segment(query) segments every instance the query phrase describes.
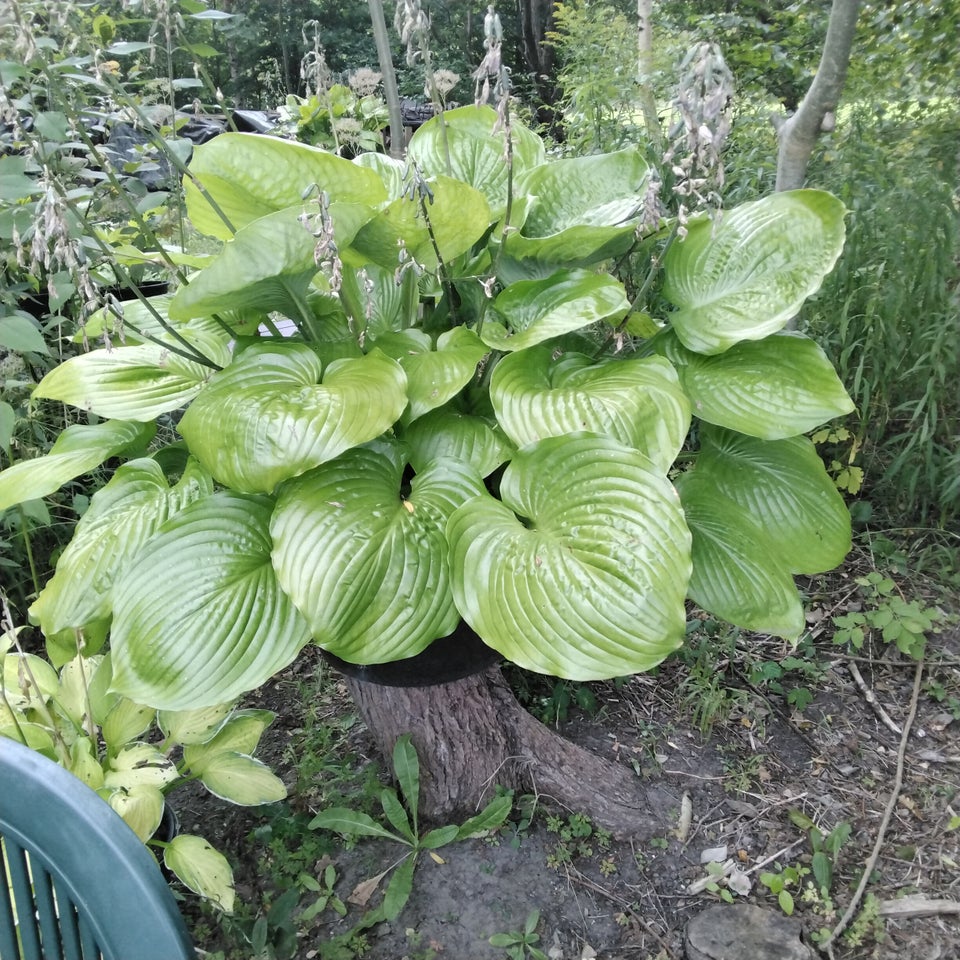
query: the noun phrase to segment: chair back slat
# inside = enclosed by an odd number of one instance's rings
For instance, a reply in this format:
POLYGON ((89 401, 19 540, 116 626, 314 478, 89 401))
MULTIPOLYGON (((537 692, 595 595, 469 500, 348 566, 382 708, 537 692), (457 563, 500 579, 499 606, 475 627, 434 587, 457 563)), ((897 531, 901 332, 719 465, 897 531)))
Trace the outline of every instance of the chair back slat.
POLYGON ((13 955, 20 960, 44 960, 41 950, 40 931, 34 907, 31 882, 27 854, 23 847, 10 837, 5 837, 4 850, 6 864, 13 896, 14 910, 16 920, 15 935, 19 944, 19 954, 13 955))
POLYGON ((69 890, 60 878, 54 875, 53 880, 55 897, 59 908, 59 927, 64 960, 82 960, 83 954, 79 929, 79 921, 76 907, 69 894, 69 890))
POLYGON ((13 957, 18 954, 12 888, 8 873, 6 861, 6 842, 0 832, 0 958, 13 957))
POLYGON ((0 874, 0 960, 194 960, 194 949, 175 900, 151 854, 118 815, 94 791, 52 761, 10 739, 0 736, 0 833, 5 869, 0 874))
POLYGON ((81 952, 82 960, 101 960, 102 956, 100 946, 92 929, 86 917, 82 913, 79 916, 79 929, 81 944, 81 952))

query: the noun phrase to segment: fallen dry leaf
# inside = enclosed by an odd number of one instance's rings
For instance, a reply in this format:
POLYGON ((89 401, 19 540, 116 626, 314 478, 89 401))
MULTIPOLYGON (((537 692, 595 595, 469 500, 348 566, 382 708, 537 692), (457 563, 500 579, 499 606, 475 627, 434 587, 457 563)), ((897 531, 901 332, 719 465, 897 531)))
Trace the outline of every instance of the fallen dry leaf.
POLYGON ((358 884, 347 898, 347 902, 362 907, 366 906, 367 903, 388 871, 385 871, 358 884))

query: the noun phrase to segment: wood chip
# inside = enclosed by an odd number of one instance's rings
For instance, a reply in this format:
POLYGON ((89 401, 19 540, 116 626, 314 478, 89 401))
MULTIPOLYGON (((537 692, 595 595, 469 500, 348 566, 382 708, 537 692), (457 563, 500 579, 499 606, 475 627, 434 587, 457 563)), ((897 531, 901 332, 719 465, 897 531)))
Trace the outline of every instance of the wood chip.
POLYGON ((960 901, 956 901, 944 899, 931 899, 921 895, 913 895, 893 900, 879 901, 879 915, 898 918, 912 918, 945 915, 960 915, 960 901))

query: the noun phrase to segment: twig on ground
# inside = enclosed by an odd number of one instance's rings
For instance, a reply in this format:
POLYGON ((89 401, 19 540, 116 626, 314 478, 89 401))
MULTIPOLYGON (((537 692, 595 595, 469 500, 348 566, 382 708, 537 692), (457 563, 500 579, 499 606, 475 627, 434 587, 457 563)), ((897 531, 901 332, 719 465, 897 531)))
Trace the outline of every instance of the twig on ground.
POLYGON ((899 736, 902 732, 900 728, 890 717, 879 703, 875 695, 862 676, 859 669, 853 661, 847 661, 847 668, 867 701, 883 724, 894 733, 899 736))
POLYGON ((820 949, 832 958, 832 945, 846 928, 858 909, 868 883, 878 861, 886 833, 902 787, 907 746, 911 729, 916 716, 925 662, 922 657, 917 663, 908 715, 904 723, 897 755, 897 763, 894 781, 871 854, 865 864, 858 886, 848 907, 826 940, 820 944, 820 949))
POLYGON ((755 864, 744 872, 748 875, 761 869, 770 863, 776 860, 783 855, 790 852, 796 847, 805 842, 806 837, 802 837, 783 849, 755 864))
POLYGON ((568 865, 566 871, 568 880, 574 881, 603 896, 620 907, 622 911, 639 924, 648 933, 655 939, 669 960, 678 960, 677 956, 663 936, 625 900, 585 876, 577 869, 568 865))

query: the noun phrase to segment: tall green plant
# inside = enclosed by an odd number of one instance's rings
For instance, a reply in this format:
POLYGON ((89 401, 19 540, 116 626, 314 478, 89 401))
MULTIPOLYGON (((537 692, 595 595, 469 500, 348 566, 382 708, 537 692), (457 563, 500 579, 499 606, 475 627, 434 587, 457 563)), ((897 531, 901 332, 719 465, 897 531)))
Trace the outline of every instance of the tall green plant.
MULTIPOLYGON (((310 639, 348 662, 377 663, 413 656, 465 620, 489 646, 523 667, 572 679, 609 677, 651 668, 683 642, 686 598, 742 626, 796 638, 805 624, 793 576, 838 565, 849 546, 849 516, 805 432, 853 407, 821 349, 782 327, 831 269, 844 243, 843 206, 828 193, 796 190, 728 211, 719 223, 694 218, 671 244, 675 224, 643 221, 648 166, 637 150, 549 162, 541 140, 521 126, 506 130, 490 108, 460 108, 423 126, 410 144, 408 166, 374 154, 352 162, 306 146, 262 137, 227 134, 196 150, 185 191, 194 228, 223 242, 221 250, 172 296, 151 305, 205 363, 184 361, 149 342, 73 357, 45 377, 34 397, 82 406, 107 420, 63 439, 62 452, 0 473, 0 508, 45 492, 133 444, 160 418, 178 417, 184 480, 172 487, 164 475, 174 450, 129 463, 94 497, 85 522, 32 610, 48 639, 110 623, 115 688, 138 701, 172 709, 230 700, 290 662, 310 639), (663 270, 658 302, 673 305, 654 324, 604 265, 625 255, 646 258, 650 275, 663 270), (289 321, 291 336, 277 336, 279 317, 289 321), (243 317, 242 332, 223 322, 243 317)), ((170 343, 171 333, 154 325, 156 340, 170 343)))
POLYGON ((830 352, 862 415, 858 435, 862 442, 867 494, 883 517, 949 525, 960 515, 960 405, 956 385, 960 372, 960 267, 960 219, 956 207, 956 119, 949 110, 906 104, 877 113, 873 111, 855 111, 833 150, 831 163, 816 172, 818 179, 831 185, 852 211, 846 252, 818 298, 803 311, 807 330, 830 352))

